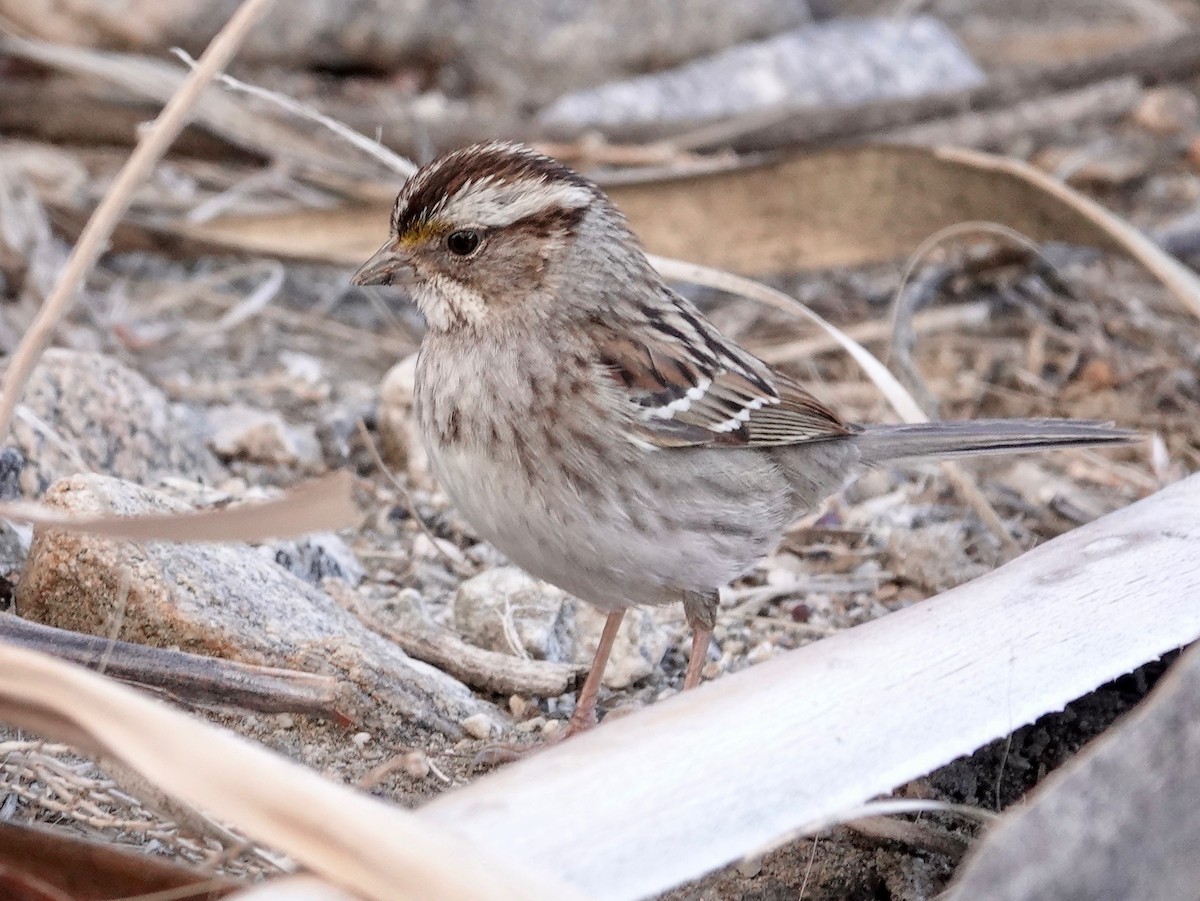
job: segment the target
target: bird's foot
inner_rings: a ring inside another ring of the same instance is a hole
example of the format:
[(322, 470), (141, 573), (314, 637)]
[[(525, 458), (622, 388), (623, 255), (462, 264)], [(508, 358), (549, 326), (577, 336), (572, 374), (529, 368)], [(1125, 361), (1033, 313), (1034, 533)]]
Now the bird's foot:
[(598, 724), (594, 708), (583, 712), (578, 708), (564, 728), (560, 728), (545, 737), (539, 742), (523, 743), (507, 742), (490, 744), (479, 751), (472, 760), (473, 765), (479, 767), (493, 767), (519, 760), (546, 749), (582, 732), (589, 730)]

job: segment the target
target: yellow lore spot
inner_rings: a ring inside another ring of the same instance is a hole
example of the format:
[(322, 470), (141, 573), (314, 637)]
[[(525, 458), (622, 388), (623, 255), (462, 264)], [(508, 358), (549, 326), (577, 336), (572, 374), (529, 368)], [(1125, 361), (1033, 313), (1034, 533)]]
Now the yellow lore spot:
[(449, 231), (449, 225), (443, 221), (419, 222), (397, 237), (397, 243), (403, 247), (412, 247)]

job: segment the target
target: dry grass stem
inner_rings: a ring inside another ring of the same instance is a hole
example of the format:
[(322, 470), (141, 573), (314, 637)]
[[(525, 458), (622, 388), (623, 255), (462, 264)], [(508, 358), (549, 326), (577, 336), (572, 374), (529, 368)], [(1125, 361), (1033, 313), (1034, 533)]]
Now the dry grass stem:
[(15, 407), (33, 369), (52, 337), (55, 329), (130, 203), (135, 189), (146, 177), (188, 121), (189, 113), (205, 88), (228, 63), (250, 30), (274, 0), (245, 0), (206, 49), (197, 68), (191, 72), (151, 126), (146, 130), (107, 193), (88, 221), (75, 245), (59, 278), (8, 364), (0, 391), (0, 436), (7, 435)]

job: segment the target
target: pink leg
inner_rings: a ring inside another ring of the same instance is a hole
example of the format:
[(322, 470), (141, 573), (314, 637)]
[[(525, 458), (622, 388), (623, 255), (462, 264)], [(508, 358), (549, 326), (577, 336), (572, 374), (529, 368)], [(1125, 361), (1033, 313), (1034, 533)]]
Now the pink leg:
[(712, 635), (712, 629), (693, 625), (693, 640), (684, 682), (683, 690), (688, 690), (696, 687), (700, 683), (702, 670), (706, 659), (709, 645)]
[(573, 714), (563, 737), (568, 737), (593, 727), (597, 722), (595, 709), (600, 687), (609, 656), (625, 613), (624, 608), (608, 614), (593, 662), (579, 695)]

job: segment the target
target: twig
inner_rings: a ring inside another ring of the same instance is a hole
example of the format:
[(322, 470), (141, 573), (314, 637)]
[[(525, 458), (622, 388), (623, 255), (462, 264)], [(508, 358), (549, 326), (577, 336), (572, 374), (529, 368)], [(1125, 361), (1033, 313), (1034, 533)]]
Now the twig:
[(518, 694), (542, 697), (554, 697), (572, 689), (585, 669), (576, 665), (524, 659), (483, 649), (467, 643), (450, 630), (420, 621), (406, 621), (401, 627), (392, 627), (376, 620), (362, 603), (358, 595), (350, 589), (331, 584), (328, 589), (343, 605), (355, 611), (358, 618), (375, 631), (398, 644), (405, 653), (437, 668), (479, 690), (505, 695)]
[(1087, 121), (1112, 121), (1124, 115), (1136, 105), (1143, 93), (1136, 78), (1127, 76), (1101, 82), (1075, 90), (1021, 101), (1012, 105), (991, 110), (967, 112), (961, 115), (885, 131), (877, 136), (884, 141), (920, 145), (949, 145), (982, 148), (995, 145), (1018, 136), (1034, 136), (1069, 125)]
[(463, 577), (473, 575), (468, 569), (442, 546), (441, 541), (426, 522), (406, 486), (390, 469), (383, 460), (377, 446), (363, 420), (359, 418), (356, 422), (357, 429), (372, 460), (381, 473), (386, 477), (400, 495), (411, 516), (428, 539), (434, 550), (452, 571)]
[(106, 674), (122, 680), (164, 691), (189, 702), (229, 705), (262, 712), (293, 712), (345, 719), (338, 707), (343, 699), (338, 681), (332, 677), (270, 667), (258, 666), (69, 631), (33, 622), (8, 614), (0, 614), (0, 640), (88, 667), (97, 667), (103, 660)]
[[(984, 300), (972, 303), (920, 312), (912, 318), (911, 329), (915, 336), (957, 330), (965, 326), (978, 326), (988, 322), (992, 305)], [(757, 356), (765, 362), (775, 364), (809, 359), (814, 356), (841, 351), (843, 346), (827, 334), (811, 338), (752, 348)], [(844, 331), (847, 336), (862, 344), (889, 340), (894, 332), (892, 322), (873, 320), (847, 326)]]
[[(394, 152), (378, 141), (368, 139), (339, 121), (318, 112), (283, 94), (238, 80), (227, 74), (222, 74), (216, 79), (228, 89), (266, 101), (298, 117), (320, 124), (351, 145), (379, 162), (386, 168), (406, 178), (411, 176), (418, 168), (416, 164)], [(172, 52), (194, 71), (200, 64), (181, 48), (173, 48)]]
[(96, 262), (116, 224), (130, 205), (134, 192), (188, 121), (189, 113), (204, 89), (230, 60), (250, 30), (266, 11), (273, 0), (245, 0), (206, 49), (197, 68), (191, 72), (168, 102), (155, 122), (147, 129), (82, 232), (58, 280), (10, 361), (0, 388), (0, 437), (8, 435), (14, 409), (31, 373), (88, 272)]

